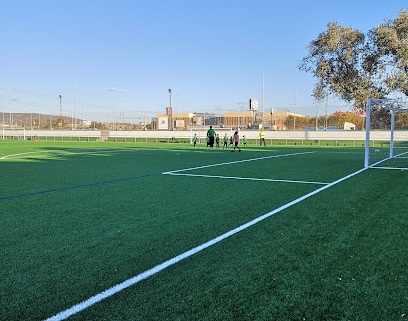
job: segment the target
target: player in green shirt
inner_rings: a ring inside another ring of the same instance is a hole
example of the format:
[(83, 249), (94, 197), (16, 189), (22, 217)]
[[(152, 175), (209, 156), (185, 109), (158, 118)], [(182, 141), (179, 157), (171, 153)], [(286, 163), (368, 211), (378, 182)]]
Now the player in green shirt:
[(225, 132), (225, 135), (223, 139), (224, 143), (223, 146), (223, 150), (224, 148), (226, 149), (228, 148), (228, 144), (229, 138)]
[(206, 149), (210, 148), (210, 138), (208, 135), (206, 138)]
[(215, 140), (216, 144), (216, 148), (219, 149), (219, 145), (220, 139), (219, 134), (216, 134)]
[(192, 140), (194, 148), (196, 148), (197, 141), (197, 137), (195, 133), (194, 136)]
[(209, 139), (209, 145), (212, 149), (213, 147), (215, 138), (215, 134), (216, 134), (214, 129), (213, 129), (211, 125), (209, 129), (207, 132), (207, 136)]

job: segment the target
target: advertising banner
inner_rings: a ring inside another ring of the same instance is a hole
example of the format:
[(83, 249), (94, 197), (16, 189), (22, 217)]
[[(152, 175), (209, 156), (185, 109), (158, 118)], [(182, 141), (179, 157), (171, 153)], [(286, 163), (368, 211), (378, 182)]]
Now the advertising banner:
[(176, 120), (176, 128), (179, 129), (184, 129), (185, 125), (185, 121), (183, 120)]
[(169, 128), (169, 126), (168, 117), (159, 117), (158, 120), (159, 124), (159, 128), (157, 129), (162, 130), (168, 130)]

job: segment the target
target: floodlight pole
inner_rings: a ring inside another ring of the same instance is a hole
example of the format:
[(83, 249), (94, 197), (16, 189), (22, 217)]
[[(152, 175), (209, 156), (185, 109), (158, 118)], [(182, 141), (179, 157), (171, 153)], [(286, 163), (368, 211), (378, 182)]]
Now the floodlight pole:
[(12, 89), (9, 89), (9, 98), (8, 96), (9, 100), (8, 98), (9, 107), (10, 119), (9, 118), (10, 124), (10, 128), (14, 127), (12, 125), (12, 119), (11, 104), (11, 93)]
[(293, 118), (294, 116), (293, 123), (293, 130), (296, 130), (296, 113), (297, 97), (297, 93), (295, 90), (294, 95), (294, 113)]
[(3, 118), (2, 125), (4, 128), (5, 124), (5, 104), (3, 99), (2, 98), (3, 108), (3, 114), (2, 112), (3, 116), (2, 114)]
[(76, 86), (78, 85), (74, 84), (74, 110), (73, 115), (74, 125), (73, 129), (76, 130)]
[(81, 103), (82, 107), (81, 105), (82, 109), (82, 129), (84, 129), (84, 118), (83, 103), (83, 98), (81, 98)]
[(171, 114), (170, 118), (171, 124), (171, 130), (175, 129), (174, 128), (173, 124), (172, 111), (172, 105), (171, 98), (172, 90), (170, 89), (168, 89), (169, 95), (169, 105)]
[(63, 128), (62, 113), (62, 95), (59, 95), (60, 109), (60, 115), (61, 129)]

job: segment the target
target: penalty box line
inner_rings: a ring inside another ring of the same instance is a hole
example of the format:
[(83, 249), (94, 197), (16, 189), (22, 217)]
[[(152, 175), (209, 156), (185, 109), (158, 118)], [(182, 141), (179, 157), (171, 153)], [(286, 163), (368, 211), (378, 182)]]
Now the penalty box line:
[(307, 194), (281, 206), (244, 224), (233, 229), (208, 241), (157, 265), (152, 268), (122, 282), (79, 303), (44, 320), (45, 321), (59, 321), (64, 320), (116, 294), (164, 270), (169, 267), (194, 255), (252, 226), (276, 214), (323, 191), (356, 175), (366, 170), (366, 167), (317, 189)]
[(186, 171), (190, 171), (194, 170), (199, 169), (214, 167), (228, 165), (241, 163), (255, 161), (273, 158), (285, 157), (301, 155), (316, 153), (317, 152), (313, 151), (311, 152), (303, 152), (287, 154), (275, 155), (261, 157), (249, 159), (232, 161), (230, 162), (220, 163), (201, 166), (177, 170), (164, 172), (161, 174), (172, 174)]
[(207, 175), (194, 174), (180, 173), (182, 172), (189, 171), (206, 168), (228, 165), (247, 162), (255, 161), (274, 158), (294, 156), (309, 154), (316, 152), (314, 151), (310, 152), (303, 152), (268, 156), (249, 159), (244, 160), (240, 160), (222, 163), (201, 166), (165, 172), (161, 173), (164, 175), (173, 175), (186, 176), (197, 177), (218, 178), (229, 179), (246, 180), (259, 181), (280, 182), (291, 183), (312, 184), (325, 185), (330, 183), (308, 181), (288, 180), (274, 179), (258, 178), (236, 177), (229, 176)]
[(330, 183), (319, 182), (307, 181), (289, 180), (277, 179), (257, 178), (243, 177), (225, 176), (213, 175), (195, 174), (179, 173), (174, 173), (168, 172), (170, 173), (164, 173), (162, 174), (169, 175), (181, 176), (200, 177), (210, 178), (231, 179), (241, 180), (262, 181), (275, 182), (292, 183), (309, 184), (326, 185)]

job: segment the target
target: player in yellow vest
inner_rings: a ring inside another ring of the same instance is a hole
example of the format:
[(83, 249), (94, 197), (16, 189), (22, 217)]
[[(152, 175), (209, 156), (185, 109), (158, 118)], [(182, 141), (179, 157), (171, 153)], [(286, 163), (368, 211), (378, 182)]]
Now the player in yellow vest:
[(265, 138), (265, 134), (262, 128), (259, 134), (260, 140), (260, 146), (262, 146), (262, 143), (266, 148)]

